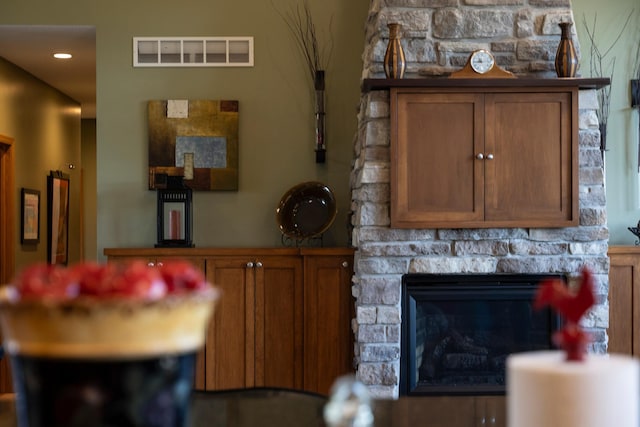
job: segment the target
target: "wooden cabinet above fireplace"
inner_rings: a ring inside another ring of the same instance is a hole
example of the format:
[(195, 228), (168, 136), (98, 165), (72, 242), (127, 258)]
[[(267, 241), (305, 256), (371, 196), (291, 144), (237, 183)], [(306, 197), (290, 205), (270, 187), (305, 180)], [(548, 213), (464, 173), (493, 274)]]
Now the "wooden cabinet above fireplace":
[(364, 80), (364, 90), (389, 89), (391, 118), (391, 226), (399, 228), (478, 228), (501, 227), (565, 227), (578, 225), (578, 94), (580, 88), (598, 88), (609, 83), (603, 79), (440, 79)]

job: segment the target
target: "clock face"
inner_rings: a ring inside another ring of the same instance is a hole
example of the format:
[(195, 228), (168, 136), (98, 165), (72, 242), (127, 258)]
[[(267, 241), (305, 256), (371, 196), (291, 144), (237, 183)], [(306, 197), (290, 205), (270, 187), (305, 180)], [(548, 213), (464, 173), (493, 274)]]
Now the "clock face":
[(492, 54), (486, 50), (478, 50), (473, 52), (470, 59), (470, 63), (471, 67), (474, 71), (478, 73), (483, 74), (489, 71), (495, 65), (495, 60)]

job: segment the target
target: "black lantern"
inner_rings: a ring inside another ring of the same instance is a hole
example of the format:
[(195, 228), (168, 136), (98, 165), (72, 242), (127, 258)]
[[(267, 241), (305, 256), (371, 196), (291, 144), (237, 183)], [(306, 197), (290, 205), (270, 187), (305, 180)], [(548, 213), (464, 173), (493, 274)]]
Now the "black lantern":
[(157, 190), (157, 243), (154, 247), (193, 247), (192, 238), (192, 190), (183, 184), (183, 177), (168, 176), (166, 188), (161, 188)]

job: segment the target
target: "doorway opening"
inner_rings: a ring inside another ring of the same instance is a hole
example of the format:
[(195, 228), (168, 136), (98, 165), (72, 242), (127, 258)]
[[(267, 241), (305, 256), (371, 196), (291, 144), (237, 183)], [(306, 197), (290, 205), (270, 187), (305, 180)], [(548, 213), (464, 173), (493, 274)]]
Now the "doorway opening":
[(13, 275), (15, 257), (14, 238), (15, 219), (14, 214), (14, 169), (13, 146), (14, 139), (0, 134), (0, 284), (8, 283)]

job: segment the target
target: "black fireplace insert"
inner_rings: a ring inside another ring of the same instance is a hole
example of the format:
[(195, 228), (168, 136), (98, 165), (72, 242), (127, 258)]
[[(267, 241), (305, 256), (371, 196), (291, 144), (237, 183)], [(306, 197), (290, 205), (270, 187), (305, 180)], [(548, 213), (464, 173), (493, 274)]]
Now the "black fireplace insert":
[(566, 280), (566, 276), (551, 274), (404, 274), (402, 281), (402, 313), (400, 395), (496, 395), (505, 394), (505, 368), (507, 356), (511, 353), (553, 349), (552, 334), (561, 327), (561, 318), (550, 309), (534, 310), (533, 301), (536, 290), (541, 281), (548, 278)]

